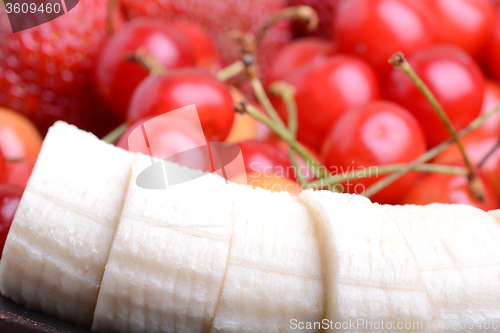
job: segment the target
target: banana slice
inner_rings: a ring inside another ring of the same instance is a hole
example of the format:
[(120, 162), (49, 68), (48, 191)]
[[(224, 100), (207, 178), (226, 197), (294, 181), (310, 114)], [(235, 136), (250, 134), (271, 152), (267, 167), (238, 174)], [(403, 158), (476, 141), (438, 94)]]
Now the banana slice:
[(442, 331), (448, 326), (446, 332), (462, 332), (466, 331), (497, 332), (500, 318), (500, 224), (493, 218), (481, 210), (466, 205), (451, 205), (433, 204), (426, 206), (382, 206), (400, 227), (409, 248), (417, 263), (420, 274), (424, 281), (431, 306), (433, 331)]
[[(321, 246), (322, 262), (324, 267), (326, 303), (325, 318), (329, 323), (325, 330), (340, 332), (380, 332), (395, 329), (399, 332), (429, 332), (428, 328), (424, 327), (424, 322), (431, 317), (430, 306), (424, 284), (416, 263), (396, 223), (378, 204), (373, 204), (367, 198), (323, 191), (303, 191), (299, 197), (300, 201), (309, 208)], [(406, 323), (417, 323), (405, 327)]]
[(133, 168), (133, 173), (122, 215), (105, 270), (95, 312), (93, 329), (102, 332), (206, 332), (214, 315), (226, 267), (232, 230), (232, 209), (231, 188), (222, 177), (210, 174), (183, 184), (176, 185), (166, 190), (153, 190), (140, 188), (135, 181), (140, 173), (150, 165), (150, 157), (139, 155)]
[(488, 214), (489, 214), (493, 217), (499, 222), (500, 222), (500, 210), (497, 210), (493, 211), (489, 211)]
[(234, 222), (230, 253), (222, 290), (210, 332), (283, 332), (298, 331), (291, 323), (292, 319), (298, 322), (309, 321), (320, 321), (323, 315), (324, 307), (323, 281), (322, 277), (318, 242), (306, 208), (287, 193), (277, 193), (245, 186), (233, 184)]
[(31, 177), (17, 211), (4, 248), (0, 265), (0, 288), (2, 295), (11, 299), (17, 303), (84, 327), (90, 327), (100, 284), (125, 195), (126, 188), (129, 181), (133, 155), (100, 141), (95, 136), (59, 121), (49, 130)]

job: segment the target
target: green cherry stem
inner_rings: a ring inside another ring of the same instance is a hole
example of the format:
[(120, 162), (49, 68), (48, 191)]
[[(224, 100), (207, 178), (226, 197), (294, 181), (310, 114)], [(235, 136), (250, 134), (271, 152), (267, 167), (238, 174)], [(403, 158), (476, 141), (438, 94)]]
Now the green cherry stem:
[[(368, 197), (372, 196), (378, 192), (403, 176), (410, 171), (415, 170), (421, 164), (427, 162), (438, 155), (455, 142), (453, 139), (449, 139), (441, 144), (432, 148), (422, 155), (410, 163), (406, 165), (406, 167), (382, 179), (367, 189), (364, 195)], [(500, 105), (489, 112), (476, 118), (464, 129), (458, 133), (458, 137), (461, 138), (478, 128), (492, 116), (500, 112)]]
[(270, 101), (262, 85), (262, 82), (257, 78), (252, 78), (250, 81), (252, 87), (255, 95), (257, 99), (262, 106), (274, 122), (275, 122), (281, 126), (286, 127), (282, 120), (279, 116), (274, 107)]
[(237, 60), (237, 61), (218, 71), (216, 75), (217, 79), (224, 82), (228, 80), (241, 73), (245, 68), (243, 61), (239, 60)]
[[(296, 137), (298, 125), (297, 112), (297, 108), (295, 100), (295, 87), (285, 82), (279, 81), (273, 83), (269, 88), (270, 93), (277, 96), (281, 97), (285, 104), (287, 109), (288, 115), (288, 129), (295, 139)], [(300, 168), (296, 158), (294, 149), (290, 145), (289, 152), (289, 158), (294, 168), (296, 177), (300, 185), (304, 188), (308, 188), (308, 182), (305, 178), (300, 171)]]
[[(332, 186), (346, 181), (363, 178), (375, 177), (399, 171), (405, 170), (407, 164), (396, 164), (392, 165), (388, 165), (368, 167), (362, 171), (356, 172), (338, 176), (333, 176), (317, 180), (309, 184), (309, 188), (316, 189)], [(468, 171), (466, 168), (461, 167), (432, 164), (422, 164), (417, 166), (414, 170), (419, 172), (436, 173), (455, 175), (462, 176), (466, 176)], [(360, 172), (364, 173), (360, 178)]]
[(105, 136), (102, 140), (103, 141), (107, 143), (112, 144), (116, 143), (121, 136), (126, 132), (129, 127), (127, 123), (123, 123), (111, 132)]
[(431, 91), (414, 70), (401, 52), (397, 52), (390, 58), (389, 62), (392, 64), (394, 68), (400, 69), (409, 77), (431, 105), (451, 136), (453, 140), (457, 145), (464, 160), (469, 173), (468, 172), (469, 181), (476, 177), (473, 165), (457, 135), (457, 133), (450, 119), (444, 110)]

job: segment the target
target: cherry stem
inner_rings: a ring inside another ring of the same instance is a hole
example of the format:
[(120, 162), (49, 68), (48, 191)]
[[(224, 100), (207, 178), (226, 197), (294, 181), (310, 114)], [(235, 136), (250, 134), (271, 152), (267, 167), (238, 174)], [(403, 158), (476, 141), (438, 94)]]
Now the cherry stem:
[[(439, 145), (432, 148), (422, 155), (410, 163), (404, 168), (380, 180), (367, 189), (364, 195), (368, 197), (372, 196), (378, 192), (403, 176), (410, 171), (412, 171), (419, 167), (423, 163), (427, 162), (435, 157), (448, 148), (455, 141), (451, 138)], [(500, 105), (487, 113), (478, 117), (474, 120), (464, 129), (458, 133), (458, 137), (461, 138), (478, 128), (492, 116), (500, 112)]]
[(389, 61), (393, 66), (395, 68), (400, 69), (409, 77), (431, 105), (439, 118), (444, 125), (454, 141), (455, 141), (465, 162), (466, 166), (469, 171), (468, 176), (469, 180), (475, 178), (475, 173), (473, 165), (457, 135), (456, 131), (451, 121), (446, 113), (431, 91), (414, 70), (401, 52), (397, 52), (391, 57)]
[(242, 113), (247, 113), (267, 126), (275, 133), (292, 147), (306, 163), (308, 166), (309, 164), (316, 178), (323, 178), (327, 176), (326, 168), (312, 155), (308, 151), (304, 146), (297, 141), (288, 129), (273, 121), (269, 117), (262, 113), (255, 107), (250, 104), (241, 102), (235, 104), (235, 111)]
[[(362, 171), (358, 171), (363, 172), (364, 176), (360, 177), (358, 172), (354, 172), (348, 174), (332, 176), (317, 180), (309, 184), (309, 189), (316, 189), (334, 185), (347, 181), (357, 179), (364, 178), (377, 177), (377, 176), (404, 170), (407, 165), (405, 164), (395, 164), (393, 165), (387, 165), (367, 167)], [(430, 173), (438, 173), (462, 176), (466, 176), (468, 171), (466, 168), (462, 167), (450, 166), (434, 164), (419, 164), (414, 170), (414, 171)]]
[(271, 17), (258, 32), (256, 40), (258, 45), (260, 44), (267, 31), (275, 24), (281, 20), (285, 19), (289, 19), (295, 22), (299, 22), (305, 24), (308, 30), (312, 31), (316, 29), (319, 23), (318, 16), (316, 12), (311, 6), (294, 6), (283, 9)]
[(258, 78), (250, 79), (250, 83), (253, 89), (255, 95), (257, 99), (261, 105), (274, 122), (275, 122), (281, 126), (286, 127), (284, 123), (276, 111), (269, 99), (263, 87), (261, 82)]
[(497, 141), (497, 142), (488, 152), (481, 160), (478, 164), (477, 167), (480, 169), (495, 152), (496, 150), (500, 148), (500, 140)]
[(166, 72), (166, 68), (157, 60), (146, 52), (144, 48), (140, 47), (135, 53), (125, 55), (125, 60), (129, 61), (134, 62), (144, 69), (152, 76), (160, 75)]
[[(288, 129), (295, 139), (296, 137), (298, 125), (297, 112), (297, 106), (295, 100), (295, 87), (285, 82), (281, 81), (277, 81), (272, 84), (269, 88), (270, 93), (274, 95), (278, 96), (282, 99), (286, 106), (288, 115)], [(295, 151), (290, 145), (289, 150), (289, 158), (294, 168), (296, 177), (301, 187), (306, 188), (308, 187), (308, 182), (306, 178), (302, 176), (295, 154)]]
[(120, 138), (127, 130), (129, 127), (127, 123), (125, 122), (108, 134), (103, 138), (102, 137), (102, 141), (105, 141), (106, 143), (113, 144), (117, 142)]
[(108, 35), (112, 35), (115, 31), (115, 16), (114, 14), (117, 7), (118, 0), (109, 0), (108, 3), (107, 8), (107, 12), (106, 23), (107, 23), (106, 27), (107, 33)]
[(228, 80), (241, 73), (245, 68), (245, 64), (240, 60), (236, 61), (227, 67), (220, 69), (216, 75), (217, 79), (224, 82)]

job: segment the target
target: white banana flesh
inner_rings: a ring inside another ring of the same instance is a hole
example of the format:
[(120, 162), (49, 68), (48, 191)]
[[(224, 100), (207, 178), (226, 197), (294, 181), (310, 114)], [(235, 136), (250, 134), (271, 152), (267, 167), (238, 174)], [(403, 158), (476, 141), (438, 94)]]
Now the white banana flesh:
[(91, 326), (100, 284), (129, 181), (133, 155), (99, 140), (91, 134), (78, 130), (73, 126), (58, 121), (48, 132), (35, 167), (17, 211), (4, 248), (0, 268), (0, 288), (2, 295), (25, 306), (85, 327)]
[(486, 213), (473, 207), (462, 205), (452, 205), (433, 204), (426, 206), (383, 206), (399, 227), (409, 249), (417, 264), (420, 275), (424, 282), (431, 308), (432, 320), (436, 326), (448, 323), (456, 323), (455, 327), (451, 326), (446, 332), (464, 332), (470, 327), (482, 326), (480, 332), (499, 332), (500, 312), (500, 223)]
[(223, 286), (211, 332), (283, 332), (298, 331), (291, 329), (290, 320), (295, 319), (299, 321), (321, 321), (323, 315), (324, 293), (318, 242), (307, 209), (286, 192), (276, 193), (260, 189), (254, 189), (249, 186), (233, 185), (234, 223), (230, 254)]
[[(103, 332), (207, 332), (214, 314), (226, 267), (230, 243), (233, 217), (230, 187), (223, 178), (213, 175), (206, 176), (163, 190), (149, 190), (138, 187), (135, 181), (131, 181), (119, 226), (112, 247), (102, 283), (95, 313), (93, 329)], [(133, 169), (132, 180), (151, 163), (149, 157), (138, 156)]]
[[(377, 204), (373, 204), (365, 197), (334, 193), (323, 191), (303, 191), (299, 198), (309, 209), (312, 219), (316, 226), (322, 254), (321, 258), (324, 268), (326, 301), (325, 318), (336, 323), (360, 323), (354, 331), (350, 325), (343, 328), (338, 328), (335, 332), (377, 332), (382, 331), (373, 328), (373, 323), (392, 323), (423, 322), (432, 317), (425, 287), (414, 258), (408, 248), (396, 222)], [(422, 327), (412, 327), (408, 329), (400, 329), (399, 332), (430, 332)], [(365, 326), (362, 320), (371, 322), (372, 326)]]
[[(317, 327), (295, 329), (290, 322), (320, 322), (324, 318), (333, 324), (364, 320), (367, 325), (354, 329), (329, 327), (338, 332), (387, 332), (367, 324), (393, 323), (422, 323), (418, 326), (399, 328), (397, 332), (458, 332), (455, 328), (429, 324), (453, 320), (496, 324), (500, 323), (500, 222), (500, 211), (485, 213), (474, 208), (456, 205), (404, 206), (379, 206), (362, 197), (317, 191), (304, 191), (297, 197), (234, 184), (228, 185), (223, 178), (211, 174), (164, 190), (141, 189), (136, 183), (137, 176), (150, 165), (150, 157), (131, 154), (100, 142), (93, 136), (59, 122), (50, 130), (12, 225), (0, 263), (0, 290), (2, 295), (28, 307), (101, 332), (258, 332), (319, 331)], [(500, 332), (497, 324), (479, 331)], [(479, 329), (462, 329), (460, 332), (475, 332)]]

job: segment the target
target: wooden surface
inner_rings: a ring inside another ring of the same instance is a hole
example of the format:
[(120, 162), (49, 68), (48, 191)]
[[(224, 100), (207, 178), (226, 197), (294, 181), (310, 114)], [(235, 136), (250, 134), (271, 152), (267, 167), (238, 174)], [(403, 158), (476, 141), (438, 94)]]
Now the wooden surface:
[(0, 333), (17, 333), (21, 332), (32, 333), (52, 333), (59, 332), (89, 333), (90, 331), (71, 325), (51, 317), (46, 316), (17, 305), (6, 299), (0, 296)]

